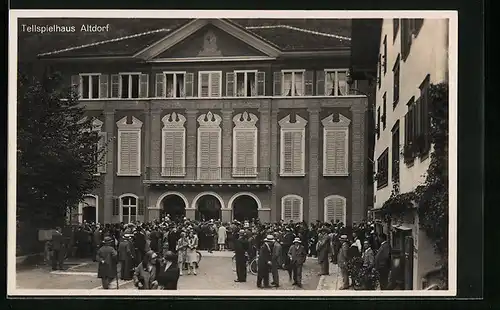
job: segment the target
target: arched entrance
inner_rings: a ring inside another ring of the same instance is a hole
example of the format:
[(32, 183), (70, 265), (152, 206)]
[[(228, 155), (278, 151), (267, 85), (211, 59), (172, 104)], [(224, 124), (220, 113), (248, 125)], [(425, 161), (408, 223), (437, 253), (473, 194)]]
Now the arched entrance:
[(210, 194), (206, 194), (198, 199), (196, 203), (195, 219), (204, 221), (205, 220), (217, 220), (221, 219), (222, 215), (221, 211), (222, 207), (220, 202), (218, 198)]
[(233, 219), (237, 220), (241, 222), (247, 220), (258, 219), (258, 203), (254, 198), (249, 195), (244, 194), (235, 198), (232, 203), (233, 215)]
[(86, 196), (80, 206), (81, 210), (79, 213), (81, 214), (81, 218), (80, 222), (95, 223), (97, 220), (96, 215), (97, 205), (97, 201), (96, 197), (92, 196)]
[(160, 217), (162, 218), (169, 214), (171, 219), (181, 219), (186, 216), (186, 210), (187, 206), (186, 202), (186, 198), (179, 193), (173, 192), (167, 192), (159, 198), (159, 203), (162, 205), (158, 206), (160, 209)]

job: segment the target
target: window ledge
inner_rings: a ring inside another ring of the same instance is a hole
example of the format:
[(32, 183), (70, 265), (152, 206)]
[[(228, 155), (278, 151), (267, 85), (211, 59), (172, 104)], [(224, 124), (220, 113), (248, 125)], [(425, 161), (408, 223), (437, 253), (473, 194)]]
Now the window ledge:
[(139, 173), (117, 173), (117, 176), (122, 177), (139, 177), (142, 175)]
[(386, 182), (386, 183), (378, 185), (377, 186), (377, 190), (380, 190), (386, 188), (388, 186), (388, 182)]
[(280, 173), (280, 177), (304, 177), (307, 175), (304, 173), (282, 173), (284, 172)]
[(257, 174), (234, 174), (234, 173), (231, 175), (235, 178), (254, 178), (258, 176)]
[(349, 175), (349, 173), (323, 173), (323, 176), (326, 177), (348, 177)]
[(186, 175), (186, 174), (184, 171), (183, 173), (175, 174), (167, 174), (169, 173), (163, 174), (162, 172), (161, 176), (164, 177), (185, 177)]

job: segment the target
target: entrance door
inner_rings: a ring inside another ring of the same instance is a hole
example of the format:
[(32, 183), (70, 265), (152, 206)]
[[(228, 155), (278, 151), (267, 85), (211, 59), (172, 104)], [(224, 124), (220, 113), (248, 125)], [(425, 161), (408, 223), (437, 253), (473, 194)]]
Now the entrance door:
[(242, 222), (247, 220), (250, 221), (258, 218), (258, 205), (254, 198), (247, 195), (243, 195), (238, 197), (234, 201), (232, 206), (233, 210), (233, 218), (238, 221)]
[(198, 200), (197, 205), (197, 210), (195, 216), (195, 220), (211, 220), (209, 219), (217, 220), (221, 219), (221, 206), (219, 200), (215, 197), (211, 195), (205, 195)]
[(413, 288), (413, 266), (414, 244), (414, 240), (412, 236), (406, 236), (404, 242), (404, 284), (405, 290), (412, 290)]
[(169, 195), (164, 198), (162, 204), (163, 202), (163, 208), (161, 214), (162, 218), (168, 214), (169, 214), (172, 220), (176, 220), (181, 219), (186, 216), (186, 206), (184, 201), (180, 196), (173, 194), (174, 195)]
[(95, 223), (96, 221), (96, 207), (92, 206), (88, 206), (83, 208), (82, 213), (83, 217), (83, 221), (85, 221), (88, 223)]

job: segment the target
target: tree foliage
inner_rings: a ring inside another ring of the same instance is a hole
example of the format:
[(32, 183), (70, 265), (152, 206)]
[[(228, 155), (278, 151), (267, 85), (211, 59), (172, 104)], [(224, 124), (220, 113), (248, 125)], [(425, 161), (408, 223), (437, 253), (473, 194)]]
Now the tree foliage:
[(90, 118), (84, 121), (84, 109), (78, 105), (77, 96), (73, 89), (62, 87), (61, 78), (56, 73), (39, 79), (19, 72), (18, 85), (17, 124), (17, 217), (20, 222), (39, 228), (54, 228), (54, 226), (63, 224), (68, 209), (74, 207), (82, 200), (83, 196), (99, 186), (100, 181), (96, 174), (98, 164), (105, 151), (97, 147), (99, 138), (98, 133), (92, 130), (92, 122)]

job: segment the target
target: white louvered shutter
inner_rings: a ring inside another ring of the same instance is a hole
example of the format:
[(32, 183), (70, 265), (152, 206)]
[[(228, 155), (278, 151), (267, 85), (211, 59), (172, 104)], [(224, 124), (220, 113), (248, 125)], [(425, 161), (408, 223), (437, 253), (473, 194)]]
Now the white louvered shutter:
[(325, 212), (325, 217), (324, 221), (326, 222), (330, 222), (332, 220), (336, 221), (335, 220), (335, 199), (331, 198), (329, 198), (328, 200), (327, 198), (325, 205), (324, 204)]
[(147, 74), (141, 74), (139, 78), (140, 84), (140, 88), (139, 97), (142, 98), (148, 98), (149, 82), (148, 84), (149, 79), (149, 75)]
[(109, 76), (104, 74), (99, 76), (100, 91), (99, 92), (99, 98), (108, 98), (108, 84)]
[(120, 86), (120, 79), (119, 75), (115, 74), (116, 75), (111, 75), (111, 98), (119, 98), (120, 96), (119, 88)]
[(257, 73), (257, 96), (265, 96), (265, 72), (260, 71), (260, 72)]
[(282, 167), (282, 172), (285, 173), (290, 173), (294, 170), (292, 169), (293, 145), (293, 134), (292, 132), (288, 132), (284, 131), (282, 136), (283, 142), (283, 162), (281, 163)]
[(273, 75), (273, 92), (274, 96), (282, 96), (282, 73), (280, 72), (274, 72)]
[(221, 74), (218, 72), (212, 72), (210, 78), (210, 85), (211, 89), (210, 93), (210, 97), (220, 97), (221, 95)]
[(245, 175), (247, 176), (256, 174), (256, 165), (255, 160), (256, 148), (255, 150), (256, 142), (256, 131), (254, 130), (250, 131), (246, 130), (235, 130), (234, 135), (235, 133), (235, 155), (233, 160), (235, 169), (233, 173), (237, 175)]
[(234, 72), (227, 72), (226, 75), (226, 95), (227, 97), (231, 97), (235, 96), (235, 90), (234, 92), (235, 86), (235, 76)]
[(287, 222), (289, 222), (292, 218), (292, 198), (285, 198), (283, 204), (283, 220)]
[(298, 222), (302, 221), (301, 212), (302, 205), (300, 199), (296, 198), (293, 198), (292, 203), (292, 218), (294, 222)]
[(140, 165), (139, 158), (140, 158), (139, 151), (140, 153), (139, 137), (140, 133), (139, 132), (135, 132), (130, 134), (130, 173), (135, 174), (140, 172)]
[(107, 140), (107, 132), (101, 132), (99, 135), (98, 147), (99, 153), (99, 162), (97, 171), (100, 173), (106, 173), (107, 159), (107, 152), (106, 148)]
[(302, 164), (304, 159), (303, 157), (302, 138), (303, 133), (301, 132), (293, 132), (292, 135), (292, 173), (303, 173)]
[(130, 137), (131, 133), (127, 132), (121, 132), (120, 135), (120, 147), (118, 157), (119, 155), (120, 162), (120, 166), (119, 173), (122, 174), (126, 174), (130, 173)]
[(200, 86), (200, 97), (209, 97), (209, 93), (210, 89), (209, 90), (210, 77), (209, 73), (200, 73), (200, 82), (199, 80)]
[(200, 144), (199, 154), (200, 158), (199, 177), (202, 179), (218, 179), (220, 176), (219, 157), (220, 137), (220, 133), (213, 131), (201, 131), (199, 137), (200, 135), (200, 141), (197, 142)]
[(175, 131), (164, 131), (164, 152), (163, 175), (170, 176), (180, 176), (184, 175), (184, 166), (183, 168), (185, 153), (185, 132), (182, 130)]
[(348, 138), (348, 130), (344, 129), (338, 130), (326, 130), (325, 134), (324, 149), (324, 174), (329, 175), (344, 175), (348, 173), (348, 146), (347, 142)]
[(214, 132), (210, 132), (209, 137), (210, 143), (209, 158), (210, 156), (209, 163), (209, 167), (211, 168), (210, 173), (210, 178), (211, 180), (215, 180), (220, 178), (220, 174), (219, 159), (221, 155), (220, 153), (219, 155), (220, 137), (220, 132), (218, 132), (212, 131)]
[(191, 97), (195, 96), (195, 94), (193, 90), (194, 84), (194, 74), (192, 73), (186, 73), (185, 78), (185, 91), (186, 97)]
[(316, 74), (316, 95), (319, 96), (324, 96), (325, 94), (325, 71), (317, 71)]
[(312, 96), (313, 94), (314, 85), (313, 84), (314, 71), (306, 70), (304, 76), (304, 88), (305, 86), (304, 95), (307, 96)]
[(334, 219), (335, 221), (339, 220), (339, 221), (344, 223), (345, 224), (344, 218), (345, 216), (345, 207), (343, 199), (339, 198), (335, 198), (334, 200), (333, 198), (334, 212)]
[(140, 168), (139, 157), (140, 159), (139, 151), (140, 153), (139, 138), (140, 132), (133, 132), (130, 131), (126, 132), (121, 132), (120, 152), (119, 153), (121, 163), (120, 164), (120, 174), (135, 174), (140, 173)]
[(160, 98), (166, 97), (165, 96), (165, 74), (161, 73), (159, 73), (155, 75), (155, 97)]

